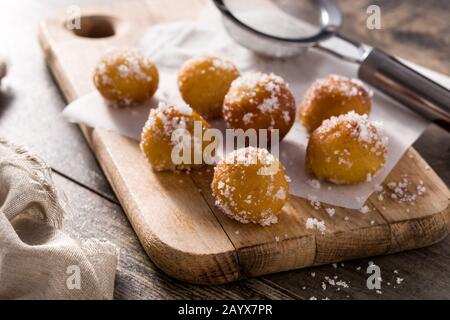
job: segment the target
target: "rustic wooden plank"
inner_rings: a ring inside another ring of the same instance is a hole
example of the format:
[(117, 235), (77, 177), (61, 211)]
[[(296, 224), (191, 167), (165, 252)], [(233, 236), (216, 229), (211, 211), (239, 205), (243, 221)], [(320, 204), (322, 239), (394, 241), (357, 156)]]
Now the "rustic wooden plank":
[[(26, 145), (36, 153), (46, 160), (54, 169), (86, 186), (111, 199), (116, 199), (109, 185), (77, 126), (66, 122), (62, 119), (60, 114), (65, 104), (57, 86), (48, 72), (42, 52), (36, 40), (36, 34), (39, 22), (48, 14), (51, 1), (21, 1), (7, 0), (2, 2), (0, 13), (0, 42), (0, 54), (7, 57), (9, 61), (9, 74), (2, 82), (2, 87), (0, 91), (0, 135), (17, 143)], [(72, 1), (60, 1), (59, 5), (72, 4)]]
[[(393, 173), (398, 179), (406, 174), (415, 175), (419, 179), (431, 183), (429, 196), (419, 198), (420, 205), (410, 209), (405, 205), (385, 203), (386, 209), (375, 201), (371, 213), (362, 215), (354, 211), (338, 209), (335, 218), (329, 217), (323, 209), (314, 210), (306, 200), (293, 197), (277, 225), (267, 228), (251, 225), (243, 225), (227, 218), (215, 208), (210, 191), (211, 175), (178, 175), (171, 173), (155, 173), (149, 167), (134, 141), (102, 130), (83, 128), (85, 134), (123, 206), (140, 240), (150, 257), (168, 274), (191, 282), (212, 284), (232, 281), (245, 276), (252, 276), (303, 267), (392, 252), (430, 244), (440, 239), (448, 233), (447, 222), (448, 191), (438, 177), (425, 167), (418, 154), (414, 158), (404, 157)], [(79, 37), (63, 27), (63, 16), (55, 15), (45, 21), (41, 28), (40, 39), (48, 61), (66, 97), (70, 100), (93, 90), (91, 75), (85, 70), (91, 70), (104, 51), (111, 46), (129, 46), (135, 44), (141, 33), (149, 24), (163, 21), (169, 17), (179, 18), (186, 11), (173, 9), (161, 11), (162, 3), (152, 2), (147, 6), (149, 12), (142, 10), (142, 3), (126, 2), (126, 11), (119, 2), (112, 6), (83, 8), (85, 15), (107, 15), (116, 31), (115, 36), (96, 40)], [(325, 221), (328, 230), (323, 234), (305, 228), (305, 222), (312, 216)], [(419, 242), (414, 242), (419, 217), (422, 236)], [(187, 16), (192, 17), (199, 2), (193, 1)], [(176, 2), (164, 2), (164, 6), (186, 6)], [(396, 213), (410, 210), (407, 216)]]
[[(344, 13), (344, 21), (342, 33), (359, 41), (382, 48), (393, 54), (446, 74), (450, 76), (450, 62), (448, 58), (448, 50), (450, 43), (449, 36), (450, 26), (448, 15), (450, 8), (450, 2), (443, 0), (432, 0), (428, 1), (416, 0), (401, 1), (379, 0), (346, 1), (340, 0), (339, 4)], [(381, 29), (369, 30), (366, 26), (367, 15), (366, 10), (369, 5), (378, 5), (381, 10)]]
[(415, 143), (414, 147), (447, 185), (450, 186), (450, 172), (449, 168), (450, 158), (450, 147), (448, 141), (450, 141), (450, 133), (439, 127), (432, 124)]
[[(335, 269), (332, 265), (321, 266), (270, 275), (263, 277), (268, 284), (294, 292), (302, 299), (308, 299), (313, 296), (319, 299), (329, 298), (333, 300), (358, 299), (450, 299), (450, 283), (448, 279), (448, 262), (450, 258), (450, 236), (443, 241), (430, 247), (386, 256), (380, 256), (369, 259), (362, 259), (345, 262), (343, 266), (338, 262)], [(380, 294), (367, 288), (366, 283), (369, 276), (366, 272), (370, 260), (380, 267), (382, 281)], [(332, 279), (336, 282), (340, 280), (345, 281), (349, 287), (345, 288), (339, 285), (331, 286), (325, 277)], [(322, 289), (322, 282), (326, 283), (326, 290)], [(401, 283), (397, 284), (397, 278), (400, 278)]]
[[(384, 220), (377, 211), (373, 210), (367, 215), (362, 215), (358, 210), (351, 210), (335, 207), (335, 214), (331, 217), (326, 213), (325, 208), (331, 206), (321, 205), (321, 209), (314, 209), (309, 202), (299, 198), (295, 198), (293, 202), (298, 212), (306, 212), (307, 214), (303, 216), (302, 224), (305, 225), (307, 217), (313, 217), (319, 220), (323, 220), (327, 228), (325, 234), (315, 233), (316, 242), (316, 255), (313, 264), (317, 265), (351, 259), (357, 257), (362, 257), (382, 254), (385, 253), (390, 241), (389, 233), (389, 229)], [(376, 224), (370, 222), (375, 220)]]
[(256, 279), (218, 286), (196, 286), (181, 282), (167, 276), (158, 269), (145, 253), (123, 211), (120, 206), (82, 187), (58, 174), (54, 173), (53, 177), (59, 193), (66, 196), (72, 213), (65, 222), (65, 227), (71, 234), (82, 239), (92, 237), (109, 240), (119, 248), (120, 252), (116, 280), (115, 299), (121, 299), (292, 299), (291, 295), (286, 294)]
[[(408, 158), (408, 161), (401, 161), (385, 180), (383, 186), (386, 192), (380, 199), (376, 191), (370, 198), (371, 204), (379, 210), (387, 221), (392, 222), (396, 222), (409, 219), (413, 216), (415, 218), (421, 218), (441, 211), (448, 206), (448, 189), (446, 185), (420, 156), (415, 150), (411, 149), (402, 158)], [(392, 198), (392, 191), (389, 191), (388, 183), (397, 183), (404, 180), (412, 185), (407, 188), (409, 192), (417, 194), (417, 188), (422, 182), (426, 189), (422, 195), (418, 196), (416, 201), (406, 205), (397, 198)], [(427, 175), (416, 175), (415, 173), (422, 171), (427, 172)]]
[[(450, 210), (442, 210), (448, 206), (449, 198), (448, 189), (446, 185), (420, 156), (415, 150), (411, 149), (403, 156), (410, 161), (401, 161), (385, 180), (383, 184), (385, 190), (389, 190), (387, 186), (390, 182), (408, 181), (412, 185), (407, 188), (409, 192), (417, 194), (417, 186), (423, 183), (426, 189), (425, 193), (418, 196), (418, 200), (412, 202), (407, 204), (399, 202), (399, 199), (392, 198), (392, 191), (388, 191), (380, 198), (378, 193), (374, 193), (370, 198), (370, 202), (381, 214), (389, 224), (391, 232), (391, 244), (388, 252), (396, 252), (425, 246), (439, 241), (448, 235), (448, 223), (450, 215)], [(422, 170), (428, 171), (428, 175), (415, 175), (414, 173)], [(411, 172), (414, 174), (407, 174), (404, 172)]]

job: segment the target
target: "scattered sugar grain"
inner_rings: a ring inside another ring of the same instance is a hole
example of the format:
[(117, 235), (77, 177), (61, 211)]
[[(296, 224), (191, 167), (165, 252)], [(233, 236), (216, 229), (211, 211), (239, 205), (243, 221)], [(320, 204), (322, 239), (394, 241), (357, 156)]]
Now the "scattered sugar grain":
[(358, 210), (363, 214), (365, 214), (371, 211), (369, 207), (366, 205), (362, 207)]
[(324, 222), (323, 220), (319, 221), (318, 219), (314, 218), (308, 218), (306, 222), (306, 228), (309, 229), (315, 229), (319, 230), (322, 234), (326, 231), (326, 227)]
[(315, 179), (310, 179), (308, 180), (307, 181), (307, 182), (311, 187), (315, 189), (319, 189), (321, 188), (321, 184), (320, 184), (319, 180)]
[(335, 213), (335, 208), (332, 208), (328, 207), (330, 208), (325, 208), (325, 210), (330, 217), (332, 217)]

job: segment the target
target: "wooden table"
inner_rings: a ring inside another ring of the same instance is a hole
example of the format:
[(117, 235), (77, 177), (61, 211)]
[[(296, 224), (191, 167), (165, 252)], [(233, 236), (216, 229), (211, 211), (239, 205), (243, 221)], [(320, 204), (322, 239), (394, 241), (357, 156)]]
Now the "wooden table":
[[(72, 223), (80, 237), (94, 237), (108, 239), (120, 247), (120, 258), (117, 275), (115, 297), (119, 299), (217, 299), (308, 299), (312, 297), (338, 299), (450, 299), (450, 237), (431, 247), (393, 255), (348, 262), (343, 265), (325, 266), (276, 274), (215, 287), (195, 286), (172, 279), (158, 270), (145, 254), (95, 159), (76, 125), (67, 124), (60, 115), (65, 103), (45, 64), (37, 39), (37, 28), (39, 21), (57, 5), (86, 4), (89, 0), (59, 0), (25, 1), (3, 0), (0, 6), (0, 55), (7, 55), (10, 60), (10, 73), (3, 83), (0, 98), (0, 135), (16, 143), (26, 145), (51, 165), (59, 191), (68, 198), (74, 214)], [(450, 46), (450, 23), (447, 18), (450, 13), (450, 3), (445, 0), (411, 0), (405, 1), (369, 0), (355, 1), (340, 1), (345, 17), (343, 33), (358, 40), (381, 47), (395, 54), (417, 63), (450, 75), (450, 62), (447, 57)], [(450, 134), (432, 125), (414, 145), (446, 183), (450, 185)], [(366, 288), (366, 269), (370, 260), (381, 267), (383, 281), (381, 294)], [(381, 7), (382, 29), (369, 31), (366, 27), (366, 9), (369, 4), (377, 4)], [(325, 277), (334, 278), (348, 282), (349, 288), (327, 286), (326, 291), (321, 287)], [(397, 285), (397, 277), (404, 279)]]

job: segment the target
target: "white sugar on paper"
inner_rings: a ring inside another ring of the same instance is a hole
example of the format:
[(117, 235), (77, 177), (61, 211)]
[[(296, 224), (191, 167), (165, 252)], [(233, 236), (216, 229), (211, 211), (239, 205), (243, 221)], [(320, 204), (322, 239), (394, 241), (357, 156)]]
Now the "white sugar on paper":
[[(177, 86), (177, 73), (182, 64), (190, 58), (202, 55), (217, 55), (227, 58), (235, 63), (242, 72), (251, 71), (272, 72), (284, 78), (293, 92), (298, 105), (304, 93), (314, 80), (333, 74), (356, 78), (357, 66), (314, 50), (310, 50), (295, 58), (279, 60), (260, 57), (233, 42), (223, 29), (219, 15), (214, 11), (209, 11), (204, 19), (197, 21), (181, 21), (157, 25), (149, 29), (141, 40), (140, 49), (157, 64), (160, 74), (160, 85), (155, 100), (167, 100), (177, 105), (182, 103)], [(384, 123), (385, 134), (389, 137), (388, 156), (386, 167), (367, 182), (350, 186), (333, 185), (323, 181), (317, 181), (305, 172), (304, 160), (308, 136), (306, 131), (300, 123), (296, 123), (280, 145), (280, 160), (285, 166), (290, 180), (290, 194), (336, 206), (355, 209), (361, 208), (366, 200), (392, 169), (404, 153), (426, 128), (427, 122), (385, 96), (376, 91), (373, 98), (373, 109), (369, 119)], [(141, 130), (148, 115), (148, 106), (137, 109), (135, 114), (128, 110), (108, 108), (97, 92), (73, 102), (63, 114), (73, 121), (118, 132), (126, 136), (139, 140)], [(338, 50), (348, 50), (348, 46), (339, 40), (327, 40), (326, 45)], [(447, 87), (450, 82), (448, 78), (430, 71), (420, 69)]]

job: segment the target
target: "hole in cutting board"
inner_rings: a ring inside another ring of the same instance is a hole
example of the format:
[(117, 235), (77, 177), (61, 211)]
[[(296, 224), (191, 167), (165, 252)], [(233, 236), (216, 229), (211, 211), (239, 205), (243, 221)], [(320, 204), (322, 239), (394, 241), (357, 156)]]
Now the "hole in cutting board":
[[(73, 32), (77, 36), (89, 38), (103, 38), (110, 37), (115, 35), (115, 26), (113, 17), (103, 16), (99, 16), (93, 15), (91, 16), (82, 16), (78, 18), (70, 20), (66, 21), (66, 28)], [(79, 22), (75, 20), (79, 18)]]

